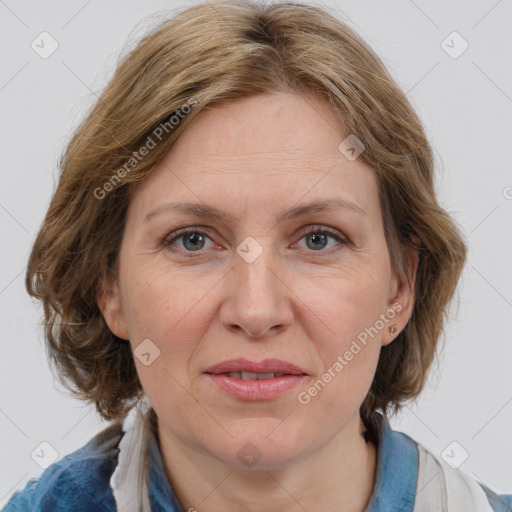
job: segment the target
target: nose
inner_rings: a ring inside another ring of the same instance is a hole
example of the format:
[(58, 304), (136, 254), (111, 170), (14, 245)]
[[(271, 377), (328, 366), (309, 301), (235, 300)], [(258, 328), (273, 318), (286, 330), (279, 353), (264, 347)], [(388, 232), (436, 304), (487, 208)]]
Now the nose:
[(234, 331), (242, 331), (251, 338), (266, 338), (283, 332), (293, 322), (293, 313), (291, 297), (293, 293), (285, 282), (283, 273), (277, 265), (269, 249), (265, 249), (256, 260), (249, 263), (237, 255), (231, 269), (225, 277), (224, 285), (226, 295), (220, 311), (220, 319), (225, 328)]

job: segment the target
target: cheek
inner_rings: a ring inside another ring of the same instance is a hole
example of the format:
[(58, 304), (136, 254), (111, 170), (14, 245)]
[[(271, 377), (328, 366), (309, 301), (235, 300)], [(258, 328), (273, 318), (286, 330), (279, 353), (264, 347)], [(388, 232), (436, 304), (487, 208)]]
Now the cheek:
[(389, 271), (386, 260), (375, 260), (352, 270), (341, 277), (330, 276), (323, 284), (317, 283), (314, 295), (310, 295), (308, 319), (304, 325), (317, 326), (316, 332), (312, 329), (308, 334), (311, 340), (316, 340), (316, 349), (322, 361), (322, 371), (313, 380), (305, 398), (317, 403), (316, 413), (322, 415), (335, 411), (340, 415), (359, 406), (364, 399), (371, 385), (380, 354), (382, 333), (389, 323), (382, 322), (382, 316), (386, 311)]
[[(361, 333), (365, 333), (374, 326), (386, 309), (389, 277), (386, 264), (375, 265), (362, 267), (341, 278), (332, 276), (321, 286), (316, 288), (315, 295), (318, 299), (311, 309), (315, 310), (325, 326), (324, 330), (326, 334), (326, 346), (332, 351), (343, 352), (347, 350), (352, 340), (356, 339)], [(380, 340), (382, 329), (377, 334), (372, 330), (372, 338)], [(364, 334), (360, 338), (364, 338)]]
[[(127, 282), (126, 293), (126, 316), (138, 375), (145, 393), (159, 414), (171, 407), (183, 415), (187, 415), (187, 409), (193, 408), (195, 404), (189, 393), (184, 391), (189, 385), (188, 369), (190, 360), (196, 348), (196, 338), (194, 332), (199, 327), (194, 314), (194, 307), (205, 294), (197, 290), (193, 282), (187, 282), (182, 278), (158, 265), (140, 265), (137, 272), (130, 275), (131, 281)], [(152, 355), (157, 354), (148, 366), (137, 357), (139, 344), (144, 340), (150, 340), (157, 348), (151, 347)]]
[[(168, 370), (182, 381), (187, 378), (187, 372), (190, 361), (211, 320), (204, 308), (205, 297), (214, 285), (214, 280), (199, 280), (185, 273), (173, 272), (163, 265), (151, 264), (140, 264), (137, 272), (130, 275), (131, 282), (127, 280), (125, 314), (133, 350), (144, 340), (149, 339), (157, 346), (160, 352), (157, 360), (160, 370), (159, 374)], [(136, 361), (142, 381), (145, 373), (149, 373), (148, 378), (155, 373), (152, 367), (150, 372), (146, 372), (146, 367)]]
[(148, 264), (143, 262), (137, 266), (137, 270), (126, 276), (126, 301), (125, 308), (127, 315), (127, 321), (131, 328), (131, 331), (143, 336), (150, 332), (162, 342), (171, 329), (180, 328), (180, 324), (185, 321), (188, 314), (206, 293), (197, 285), (197, 281), (183, 273), (169, 271), (169, 267), (153, 262)]
[(323, 327), (321, 333), (311, 334), (309, 338), (316, 341), (316, 351), (322, 362), (322, 367), (312, 379), (301, 404), (310, 399), (317, 421), (332, 422), (333, 413), (338, 419), (336, 423), (348, 421), (348, 415), (359, 407), (367, 394), (372, 382), (380, 354), (382, 330), (374, 329), (383, 311), (384, 295), (380, 290), (377, 294), (375, 288), (363, 289), (353, 284), (345, 282), (343, 288), (335, 287), (326, 302), (321, 316), (328, 324), (328, 328)]

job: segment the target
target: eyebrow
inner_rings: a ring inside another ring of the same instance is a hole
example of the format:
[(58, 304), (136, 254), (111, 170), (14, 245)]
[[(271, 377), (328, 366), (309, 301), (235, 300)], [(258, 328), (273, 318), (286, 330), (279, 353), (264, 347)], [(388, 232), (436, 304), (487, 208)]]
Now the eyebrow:
[[(176, 211), (188, 214), (201, 219), (213, 219), (225, 222), (233, 217), (229, 212), (201, 203), (181, 202), (183, 203), (168, 203), (160, 205), (148, 212), (143, 221), (147, 222), (153, 217), (165, 211)], [(344, 209), (358, 214), (364, 216), (368, 215), (360, 206), (353, 202), (345, 199), (338, 198), (334, 199), (328, 199), (314, 202), (304, 205), (299, 205), (279, 214), (277, 218), (278, 223), (310, 214), (327, 210), (340, 209)]]

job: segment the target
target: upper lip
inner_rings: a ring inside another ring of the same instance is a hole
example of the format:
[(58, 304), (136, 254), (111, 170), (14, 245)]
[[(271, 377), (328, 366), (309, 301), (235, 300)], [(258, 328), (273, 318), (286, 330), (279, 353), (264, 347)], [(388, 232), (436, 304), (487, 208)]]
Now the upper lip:
[(305, 371), (299, 367), (289, 362), (273, 358), (271, 359), (265, 359), (259, 362), (250, 361), (244, 358), (237, 358), (224, 361), (209, 367), (205, 371), (205, 373), (216, 374), (236, 372), (269, 373), (278, 373), (294, 375), (306, 375)]

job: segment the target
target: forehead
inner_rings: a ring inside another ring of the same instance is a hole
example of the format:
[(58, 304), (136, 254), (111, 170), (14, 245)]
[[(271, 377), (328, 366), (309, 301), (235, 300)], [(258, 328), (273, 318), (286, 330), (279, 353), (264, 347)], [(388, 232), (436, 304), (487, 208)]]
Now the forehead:
[(227, 101), (202, 111), (190, 124), (152, 175), (142, 183), (134, 198), (135, 206), (147, 210), (170, 199), (199, 202), (219, 206), (223, 209), (256, 206), (266, 210), (298, 202), (303, 198), (308, 202), (335, 197), (341, 197), (358, 204), (365, 210), (376, 210), (377, 187), (374, 172), (359, 159), (350, 162), (337, 147), (348, 135), (325, 99), (311, 94), (273, 93)]
[(317, 160), (340, 157), (338, 145), (346, 136), (340, 122), (324, 98), (313, 94), (300, 94), (278, 92), (247, 97), (226, 101), (209, 107), (201, 112), (185, 131), (175, 147), (176, 156), (183, 160), (193, 156), (191, 149), (197, 154), (222, 157), (233, 157), (264, 158), (273, 154), (279, 154), (281, 158), (295, 158), (299, 155)]

